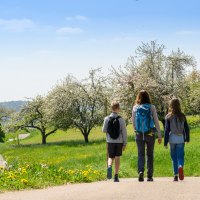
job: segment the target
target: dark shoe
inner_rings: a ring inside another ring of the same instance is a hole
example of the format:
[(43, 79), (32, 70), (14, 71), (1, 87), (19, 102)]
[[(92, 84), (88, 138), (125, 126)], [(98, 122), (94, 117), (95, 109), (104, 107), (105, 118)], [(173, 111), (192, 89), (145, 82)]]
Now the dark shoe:
[(147, 180), (149, 182), (153, 182), (153, 178), (152, 177), (148, 177)]
[(119, 178), (117, 173), (114, 178), (114, 182), (119, 182)]
[(139, 182), (143, 182), (144, 180), (144, 173), (143, 172), (139, 172), (138, 182), (139, 180)]
[(174, 182), (177, 182), (178, 180), (178, 176), (176, 176), (178, 175), (174, 176)]
[(178, 170), (179, 174), (179, 178), (180, 180), (184, 180), (184, 176), (183, 167), (181, 166), (179, 166)]
[(109, 166), (107, 169), (107, 179), (112, 179), (112, 166)]

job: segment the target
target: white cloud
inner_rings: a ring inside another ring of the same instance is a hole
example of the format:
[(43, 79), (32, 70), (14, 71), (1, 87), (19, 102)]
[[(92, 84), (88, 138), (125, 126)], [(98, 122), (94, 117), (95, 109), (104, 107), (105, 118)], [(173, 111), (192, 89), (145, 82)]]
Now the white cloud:
[(36, 25), (32, 20), (28, 19), (12, 19), (8, 20), (4, 19), (0, 19), (0, 29), (5, 31), (14, 32), (21, 32), (29, 30), (32, 30), (36, 28)]
[(79, 34), (83, 32), (84, 31), (80, 28), (76, 27), (63, 27), (58, 29), (57, 28), (56, 33), (60, 35), (73, 34)]
[(85, 16), (81, 15), (78, 15), (74, 16), (66, 17), (65, 19), (68, 21), (76, 20), (81, 21), (86, 21), (88, 18)]
[(177, 35), (196, 35), (200, 34), (200, 30), (184, 30), (176, 32)]

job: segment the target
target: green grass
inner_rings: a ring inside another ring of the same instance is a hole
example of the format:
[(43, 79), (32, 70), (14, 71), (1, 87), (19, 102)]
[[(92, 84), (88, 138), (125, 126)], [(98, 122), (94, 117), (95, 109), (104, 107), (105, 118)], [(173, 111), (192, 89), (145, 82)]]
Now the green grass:
[[(84, 144), (83, 137), (78, 130), (72, 129), (66, 132), (62, 131), (58, 131), (56, 134), (49, 136), (47, 145), (41, 145), (41, 137), (39, 133), (33, 132), (29, 138), (22, 140), (20, 147), (11, 143), (0, 144), (0, 152), (5, 158), (11, 166), (10, 172), (11, 170), (16, 176), (13, 180), (13, 177), (8, 178), (8, 174), (2, 173), (0, 179), (0, 191), (8, 190), (30, 188), (40, 188), (48, 186), (59, 185), (68, 182), (88, 182), (100, 180), (104, 180), (106, 173), (106, 148), (105, 135), (101, 131), (100, 127), (93, 130), (89, 136), (90, 142), (89, 144)], [(200, 176), (200, 158), (199, 160), (200, 151), (199, 147), (200, 143), (200, 126), (191, 129), (191, 142), (186, 144), (185, 153), (185, 172), (186, 176)], [(132, 129), (131, 124), (128, 128), (128, 143), (127, 148), (122, 157), (121, 162), (120, 177), (137, 177), (137, 151)], [(169, 150), (164, 148), (163, 144), (159, 146), (156, 142), (155, 149), (155, 177), (166, 176), (172, 176), (172, 168)], [(28, 172), (24, 174), (18, 172), (23, 166)], [(28, 183), (22, 181), (27, 179)], [(43, 166), (48, 166), (47, 168), (43, 168)]]

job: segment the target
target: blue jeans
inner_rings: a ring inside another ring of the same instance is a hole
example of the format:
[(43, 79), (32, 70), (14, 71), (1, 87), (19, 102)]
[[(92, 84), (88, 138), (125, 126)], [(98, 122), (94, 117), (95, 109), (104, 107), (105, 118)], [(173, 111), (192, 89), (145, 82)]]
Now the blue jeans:
[(170, 144), (170, 152), (173, 165), (173, 167), (174, 175), (178, 175), (178, 167), (181, 166), (183, 167), (184, 165), (184, 148), (185, 144), (183, 143), (179, 143), (181, 144)]

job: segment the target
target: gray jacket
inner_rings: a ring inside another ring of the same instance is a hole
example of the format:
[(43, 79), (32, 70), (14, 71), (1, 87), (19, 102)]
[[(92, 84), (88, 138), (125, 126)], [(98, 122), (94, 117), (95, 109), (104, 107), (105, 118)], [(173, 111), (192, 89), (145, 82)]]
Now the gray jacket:
[(112, 139), (108, 133), (107, 132), (108, 124), (110, 116), (111, 117), (115, 117), (119, 116), (118, 114), (113, 112), (113, 114), (112, 112), (109, 116), (105, 117), (103, 126), (102, 130), (105, 134), (106, 132), (106, 139), (107, 143), (123, 143), (124, 147), (127, 143), (127, 132), (125, 120), (123, 118), (119, 118), (120, 128), (120, 132), (121, 132), (120, 136), (116, 139)]

